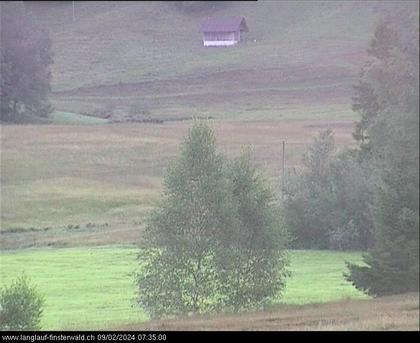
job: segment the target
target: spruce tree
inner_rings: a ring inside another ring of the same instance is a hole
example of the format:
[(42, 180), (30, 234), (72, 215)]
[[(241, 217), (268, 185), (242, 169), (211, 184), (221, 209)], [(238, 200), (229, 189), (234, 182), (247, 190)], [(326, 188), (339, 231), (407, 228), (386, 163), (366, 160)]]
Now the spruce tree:
[(348, 264), (349, 272), (346, 276), (356, 287), (371, 295), (385, 295), (419, 290), (419, 137), (418, 22), (418, 3), (416, 12), (407, 8), (400, 13), (396, 13), (378, 26), (369, 51), (371, 58), (369, 66), (364, 76), (364, 81), (369, 83), (369, 88), (374, 90), (375, 96), (373, 100), (376, 104), (381, 104), (374, 116), (366, 117), (368, 103), (363, 105), (362, 118), (367, 135), (370, 153), (362, 155), (363, 162), (368, 165), (371, 175), (371, 180), (375, 182), (373, 207), (374, 211), (375, 241), (374, 246), (364, 257), (365, 266)]

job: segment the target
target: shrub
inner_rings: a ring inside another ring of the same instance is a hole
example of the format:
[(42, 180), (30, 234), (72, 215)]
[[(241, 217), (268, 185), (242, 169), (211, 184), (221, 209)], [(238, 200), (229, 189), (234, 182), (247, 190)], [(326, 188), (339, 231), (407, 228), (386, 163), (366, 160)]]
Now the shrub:
[(3, 288), (0, 293), (0, 330), (11, 330), (24, 331), (39, 330), (41, 329), (40, 322), (43, 311), (44, 299), (38, 292), (34, 286), (30, 285), (29, 279), (24, 274), (14, 281), (10, 285)]
[(291, 176), (288, 182), (284, 207), (284, 213), (286, 222), (293, 239), (293, 247), (298, 248), (348, 250), (365, 250), (373, 245), (373, 216), (371, 208), (372, 188), (370, 184), (370, 177), (359, 163), (357, 159), (357, 154), (353, 151), (345, 151), (337, 154), (332, 131), (328, 130), (319, 135), (308, 149), (304, 156), (304, 170)]

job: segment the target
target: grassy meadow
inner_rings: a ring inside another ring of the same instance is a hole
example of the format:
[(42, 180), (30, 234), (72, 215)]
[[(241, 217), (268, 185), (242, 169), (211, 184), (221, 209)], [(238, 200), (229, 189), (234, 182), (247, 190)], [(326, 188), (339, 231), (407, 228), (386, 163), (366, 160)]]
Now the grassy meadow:
[(65, 125), (67, 124), (72, 125), (76, 125), (81, 124), (79, 125), (100, 124), (104, 124), (108, 122), (108, 120), (101, 118), (94, 117), (90, 116), (82, 115), (75, 113), (59, 111), (55, 111), (49, 116), (53, 124), (61, 125)]
[[(220, 150), (228, 156), (236, 155), (249, 145), (254, 151), (254, 161), (264, 172), (276, 193), (280, 196), (282, 158), (281, 145), (286, 142), (286, 176), (301, 167), (301, 156), (316, 134), (328, 128), (333, 129), (338, 149), (354, 145), (352, 131), (358, 116), (352, 110), (353, 85), (366, 58), (366, 48), (382, 10), (388, 6), (387, 2), (330, 1), (318, 2), (299, 1), (225, 2), (220, 9), (191, 13), (181, 11), (171, 2), (83, 2), (75, 2), (75, 19), (73, 23), (71, 2), (28, 2), (24, 5), (32, 11), (39, 23), (49, 29), (54, 53), (50, 100), (55, 109), (48, 125), (0, 125), (1, 151), (0, 285), (7, 284), (24, 270), (45, 296), (46, 303), (42, 323), (43, 329), (108, 329), (146, 321), (147, 317), (141, 309), (132, 306), (136, 290), (131, 273), (136, 269), (136, 245), (141, 241), (146, 215), (160, 200), (163, 177), (169, 164), (177, 155), (182, 138), (191, 124), (190, 117), (208, 118), (215, 132)], [(291, 277), (278, 304), (286, 307), (348, 300), (361, 301), (367, 298), (343, 279), (344, 261), (361, 262), (361, 252), (291, 251)], [(239, 44), (230, 48), (210, 49), (202, 47), (199, 21), (210, 15), (239, 15), (245, 17), (250, 30)], [(149, 109), (151, 118), (164, 120), (161, 124), (141, 123), (112, 123), (111, 112), (127, 113), (134, 104)], [(318, 323), (314, 312), (308, 309), (310, 323)], [(258, 325), (250, 319), (239, 327)], [(259, 329), (280, 325), (274, 320)], [(336, 317), (342, 306), (332, 304)]]
[[(28, 5), (40, 23), (49, 28), (54, 48), (54, 58), (51, 100), (58, 111), (93, 114), (110, 107), (125, 112), (134, 104), (146, 104), (153, 118), (174, 119), (196, 116), (235, 120), (312, 118), (349, 118), (353, 117), (350, 101), (353, 84), (366, 56), (366, 48), (375, 24), (381, 12), (390, 6), (385, 3), (370, 2), (363, 4), (356, 2), (321, 2), (260, 1), (256, 2), (225, 2), (212, 10), (191, 12), (179, 10), (173, 3), (161, 2), (77, 2), (75, 8), (76, 21), (72, 22), (71, 7), (60, 4)], [(250, 31), (242, 36), (241, 44), (227, 49), (203, 48), (199, 26), (204, 17), (240, 15), (246, 18)]]
[[(46, 303), (42, 325), (44, 329), (88, 329), (116, 327), (147, 320), (147, 316), (138, 308), (132, 307), (136, 289), (131, 274), (136, 268), (136, 243), (141, 241), (143, 223), (148, 211), (157, 203), (160, 195), (162, 178), (169, 162), (176, 156), (179, 144), (191, 122), (170, 122), (163, 124), (103, 124), (88, 122), (46, 125), (2, 125), (1, 249), (0, 260), (2, 284), (6, 284), (24, 270), (45, 296)], [(211, 124), (215, 130), (221, 151), (229, 155), (234, 155), (247, 145), (254, 147), (255, 163), (261, 166), (277, 191), (279, 191), (278, 176), (281, 164), (281, 154), (279, 150), (282, 140), (287, 140), (287, 162), (290, 169), (299, 166), (301, 153), (317, 132), (330, 126), (335, 129), (338, 146), (346, 146), (351, 143), (352, 122), (347, 120), (308, 120), (227, 121), (212, 120)], [(311, 251), (291, 251), (291, 276), (284, 294), (277, 302), (296, 305), (324, 302), (340, 299), (365, 297), (343, 280), (344, 260), (361, 261), (360, 253), (342, 253)], [(79, 116), (57, 113), (59, 118), (80, 120)]]
[[(212, 10), (191, 12), (179, 10), (174, 4), (162, 2), (143, 3), (123, 2), (77, 3), (75, 7), (76, 22), (72, 22), (71, 7), (59, 4), (45, 5), (33, 5), (31, 9), (39, 21), (50, 28), (56, 54), (53, 69), (53, 90), (65, 91), (120, 83), (124, 84), (150, 81), (177, 80), (171, 85), (181, 93), (181, 89), (175, 84), (183, 79), (239, 70), (268, 72), (272, 69), (308, 66), (316, 62), (314, 66), (336, 66), (335, 70), (350, 71), (357, 66), (357, 54), (363, 53), (378, 14), (378, 9), (388, 6), (372, 4), (365, 6), (352, 1), (340, 4), (330, 3), (259, 1), (258, 3), (240, 2), (226, 2)], [(239, 15), (246, 17), (250, 32), (242, 37), (242, 44), (228, 49), (203, 49), (199, 27), (202, 19), (210, 15), (220, 16)], [(202, 82), (184, 91), (207, 89), (209, 85)], [(237, 82), (241, 80), (224, 78), (225, 82)], [(307, 30), (311, 25), (316, 30)], [(321, 70), (328, 73), (328, 67)], [(220, 88), (212, 84), (214, 90)], [(320, 72), (319, 68), (310, 71)], [(333, 52), (335, 60), (331, 59)]]
[[(53, 248), (31, 249), (4, 252), (0, 253), (0, 263), (2, 267), (0, 271), (2, 283), (6, 284), (24, 271), (45, 296), (46, 302), (42, 326), (46, 330), (69, 329), (93, 329), (117, 326), (132, 322), (139, 322), (147, 320), (147, 316), (137, 307), (133, 307), (136, 290), (131, 273), (136, 270), (136, 248), (124, 246), (101, 246), (103, 247)], [(361, 262), (361, 254), (321, 251), (292, 251), (290, 269), (292, 273), (283, 296), (275, 302), (286, 304), (298, 304), (323, 303), (343, 299), (366, 298), (343, 279), (344, 261)]]
[[(161, 124), (49, 125), (6, 125), (2, 127), (2, 189), (1, 231), (3, 248), (20, 248), (16, 235), (26, 230), (33, 237), (25, 242), (25, 247), (34, 245), (32, 239), (59, 240), (63, 243), (70, 236), (72, 246), (77, 236), (86, 238), (96, 231), (97, 243), (127, 243), (133, 240), (130, 228), (139, 229), (146, 214), (158, 201), (161, 189), (161, 182), (170, 161), (176, 157), (179, 143), (191, 123), (187, 121)], [(314, 136), (321, 130), (330, 127), (334, 129), (337, 145), (341, 147), (352, 144), (351, 134), (353, 123), (347, 120), (306, 120), (296, 121), (211, 121), (217, 135), (220, 148), (227, 155), (237, 155), (246, 145), (254, 149), (255, 163), (260, 165), (276, 190), (280, 190), (279, 178), (281, 167), (281, 141), (286, 140), (286, 164), (288, 171), (299, 166), (301, 155)]]

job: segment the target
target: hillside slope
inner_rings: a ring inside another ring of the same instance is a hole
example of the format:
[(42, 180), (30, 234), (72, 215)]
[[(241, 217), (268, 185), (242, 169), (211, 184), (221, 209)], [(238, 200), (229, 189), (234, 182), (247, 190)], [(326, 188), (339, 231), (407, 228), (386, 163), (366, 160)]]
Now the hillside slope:
[[(60, 110), (91, 113), (101, 107), (111, 106), (126, 111), (133, 102), (146, 102), (153, 115), (167, 117), (202, 114), (220, 117), (221, 110), (229, 117), (278, 117), (282, 105), (287, 104), (291, 116), (306, 109), (296, 109), (292, 104), (303, 100), (316, 106), (335, 105), (330, 111), (351, 115), (347, 100), (351, 94), (351, 85), (365, 59), (365, 51), (375, 25), (382, 12), (391, 6), (393, 2), (333, 2), (260, 1), (223, 3), (213, 9), (193, 12), (183, 11), (170, 2), (76, 2), (74, 23), (70, 3), (31, 3), (30, 7), (42, 24), (50, 29), (55, 55), (52, 86), (55, 106)], [(204, 17), (221, 15), (245, 15), (250, 30), (239, 45), (229, 48), (203, 48), (198, 25)]]
[[(172, 3), (148, 2), (128, 2), (110, 3), (106, 8), (104, 3), (75, 3), (76, 22), (71, 22), (71, 8), (63, 5), (37, 5), (49, 9), (51, 17), (40, 17), (43, 23), (49, 27), (53, 38), (55, 55), (53, 90), (58, 91), (109, 84), (169, 79), (183, 76), (204, 75), (230, 70), (253, 70), (294, 67), (305, 65), (334, 66), (348, 70), (360, 61), (351, 61), (350, 56), (364, 51), (376, 20), (375, 12), (372, 7), (356, 2), (303, 2), (265, 1), (260, 2), (240, 2), (216, 7), (217, 11), (210, 10), (192, 13), (179, 10)], [(207, 49), (202, 46), (199, 24), (205, 16), (242, 15), (246, 17), (250, 30), (242, 44), (230, 49)]]

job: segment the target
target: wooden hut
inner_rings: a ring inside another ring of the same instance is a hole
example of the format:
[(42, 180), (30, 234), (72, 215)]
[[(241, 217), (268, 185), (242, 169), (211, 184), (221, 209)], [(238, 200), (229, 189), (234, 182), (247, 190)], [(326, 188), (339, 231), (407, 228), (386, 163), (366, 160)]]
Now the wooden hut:
[(203, 45), (207, 47), (210, 46), (229, 46), (237, 44), (241, 38), (241, 32), (247, 32), (249, 31), (244, 17), (219, 17), (215, 18), (209, 18), (204, 21), (201, 25), (201, 29), (203, 40)]

